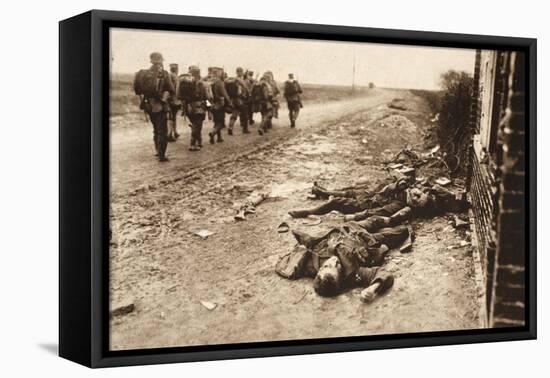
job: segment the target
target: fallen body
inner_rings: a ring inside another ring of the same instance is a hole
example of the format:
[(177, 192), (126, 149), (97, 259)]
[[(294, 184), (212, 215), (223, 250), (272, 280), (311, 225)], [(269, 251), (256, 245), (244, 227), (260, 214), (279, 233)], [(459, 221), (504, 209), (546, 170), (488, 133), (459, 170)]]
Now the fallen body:
[(323, 215), (335, 210), (348, 215), (345, 220), (361, 220), (371, 216), (388, 216), (406, 207), (410, 207), (416, 215), (422, 215), (442, 213), (446, 211), (460, 211), (467, 207), (466, 201), (457, 199), (454, 193), (436, 184), (432, 186), (413, 185), (408, 179), (400, 179), (373, 190), (363, 187), (355, 187), (336, 190), (328, 190), (314, 183), (312, 193), (319, 198), (331, 198), (319, 206), (310, 209), (296, 210), (288, 212), (292, 217), (297, 218), (306, 217), (310, 215)]
[(278, 274), (289, 279), (296, 279), (304, 277), (314, 277), (314, 289), (320, 296), (334, 296), (349, 288), (362, 287), (361, 299), (366, 302), (370, 302), (378, 295), (389, 289), (393, 285), (394, 277), (380, 267), (384, 262), (387, 252), (391, 249), (397, 247), (412, 237), (412, 230), (406, 226), (395, 226), (408, 218), (410, 214), (410, 208), (388, 217), (379, 216), (359, 222), (349, 222), (340, 227), (332, 229), (321, 237), (313, 237), (301, 232), (292, 231), (298, 243), (291, 252), (281, 257), (276, 268)]

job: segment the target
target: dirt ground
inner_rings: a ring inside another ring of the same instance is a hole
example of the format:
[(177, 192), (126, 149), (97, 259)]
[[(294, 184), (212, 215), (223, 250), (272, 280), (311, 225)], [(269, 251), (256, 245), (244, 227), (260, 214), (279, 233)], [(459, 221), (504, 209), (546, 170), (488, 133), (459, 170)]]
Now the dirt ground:
[[(330, 187), (341, 187), (360, 181), (376, 181), (388, 175), (383, 163), (406, 145), (422, 148), (431, 115), (425, 101), (407, 91), (376, 89), (367, 97), (308, 106), (303, 109), (296, 129), (289, 129), (286, 109), (284, 105), (269, 136), (258, 136), (255, 125), (250, 135), (225, 136), (225, 142), (194, 153), (188, 151), (188, 127), (178, 126), (183, 133), (179, 141), (168, 146), (169, 163), (161, 164), (154, 159), (151, 127), (138, 115), (113, 117), (111, 139), (111, 222), (113, 237), (111, 245), (110, 290), (112, 309), (128, 302), (136, 306), (132, 313), (111, 318), (111, 346), (112, 350), (397, 333), (481, 328), (480, 311), (471, 244), (448, 223), (452, 215), (412, 221), (417, 236), (411, 253), (390, 252), (386, 268), (396, 276), (394, 288), (368, 305), (359, 300), (360, 289), (350, 290), (335, 298), (323, 298), (314, 293), (311, 279), (291, 281), (279, 277), (273, 270), (278, 258), (294, 246), (292, 233), (277, 233), (277, 226), (284, 220), (293, 228), (317, 234), (342, 221), (342, 215), (334, 213), (321, 217), (322, 222), (315, 226), (311, 219), (292, 219), (287, 214), (288, 210), (316, 205), (317, 201), (306, 199), (314, 180)], [(233, 217), (239, 205), (253, 192), (269, 193), (269, 198), (256, 207), (256, 212), (238, 223)], [(408, 110), (391, 109), (387, 105), (397, 96)], [(214, 233), (205, 239), (192, 233), (203, 229)], [(204, 135), (212, 127), (208, 123)]]

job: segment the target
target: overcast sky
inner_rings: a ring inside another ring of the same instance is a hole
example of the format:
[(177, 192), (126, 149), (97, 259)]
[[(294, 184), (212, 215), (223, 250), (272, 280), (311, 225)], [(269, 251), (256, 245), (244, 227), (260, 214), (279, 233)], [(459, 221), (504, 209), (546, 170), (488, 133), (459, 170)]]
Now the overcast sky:
[(181, 73), (186, 72), (189, 65), (198, 65), (204, 74), (209, 66), (223, 66), (232, 76), (237, 66), (260, 72), (270, 70), (274, 73), (276, 81), (284, 81), (290, 71), (303, 83), (351, 85), (353, 78), (353, 64), (355, 59), (355, 85), (367, 85), (372, 82), (381, 87), (432, 89), (439, 88), (439, 75), (449, 69), (462, 70), (473, 73), (475, 50), (425, 47), (415, 47), (399, 45), (358, 43), (224, 35), (214, 34), (112, 28), (111, 33), (111, 68), (113, 73), (133, 73), (142, 68), (149, 67), (149, 54), (154, 51), (162, 53), (165, 59), (165, 69), (171, 63), (179, 63)]

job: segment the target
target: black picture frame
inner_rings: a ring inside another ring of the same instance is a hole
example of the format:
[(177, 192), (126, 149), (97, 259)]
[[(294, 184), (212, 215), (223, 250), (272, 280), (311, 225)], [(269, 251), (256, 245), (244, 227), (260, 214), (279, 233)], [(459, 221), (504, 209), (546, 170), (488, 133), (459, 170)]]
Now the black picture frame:
[[(335, 26), (214, 18), (93, 10), (60, 22), (59, 115), (60, 119), (59, 150), (60, 187), (59, 264), (59, 356), (90, 367), (102, 367), (289, 355), (488, 342), (536, 339), (536, 57), (536, 39)], [(521, 51), (525, 53), (527, 72), (526, 86), (528, 127), (526, 131), (526, 218), (526, 322), (524, 327), (498, 328), (467, 331), (455, 331), (317, 339), (119, 351), (108, 351), (108, 324), (109, 172), (109, 115), (109, 74), (108, 31), (111, 26), (131, 28), (329, 40)]]

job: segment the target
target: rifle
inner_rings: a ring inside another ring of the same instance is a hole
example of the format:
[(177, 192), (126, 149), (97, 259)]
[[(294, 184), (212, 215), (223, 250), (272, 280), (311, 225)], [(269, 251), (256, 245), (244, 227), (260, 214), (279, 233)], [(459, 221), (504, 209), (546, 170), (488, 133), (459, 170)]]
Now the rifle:
[(147, 103), (144, 95), (139, 95), (140, 99), (140, 104), (139, 108), (142, 110), (143, 110), (145, 117), (145, 121), (148, 122), (149, 122), (149, 116), (147, 110)]

